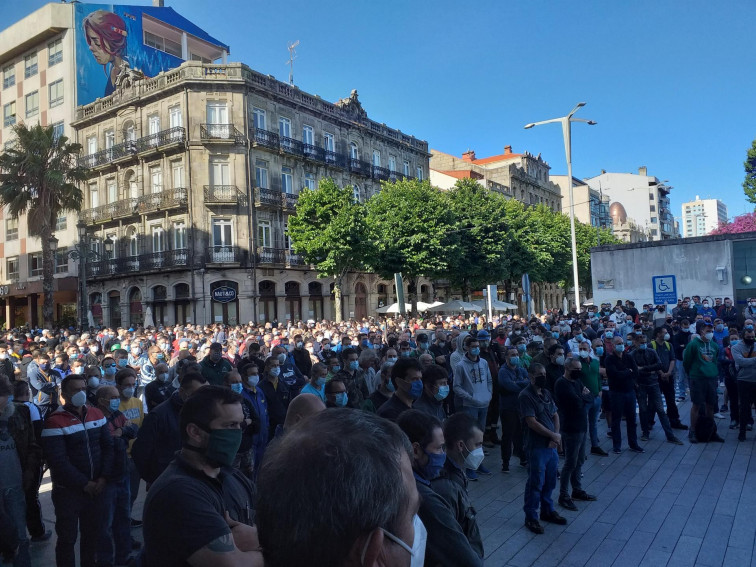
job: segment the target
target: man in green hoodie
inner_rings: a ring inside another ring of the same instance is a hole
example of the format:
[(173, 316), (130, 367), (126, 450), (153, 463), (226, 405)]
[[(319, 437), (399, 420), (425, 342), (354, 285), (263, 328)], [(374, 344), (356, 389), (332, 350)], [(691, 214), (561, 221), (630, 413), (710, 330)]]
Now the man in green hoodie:
[[(700, 408), (705, 407), (707, 416), (711, 418), (718, 408), (717, 384), (719, 373), (717, 362), (719, 347), (713, 339), (713, 325), (709, 321), (701, 326), (700, 335), (690, 340), (683, 353), (683, 366), (690, 379), (691, 407), (689, 437), (690, 443), (698, 443), (695, 434), (695, 427), (699, 414)], [(721, 437), (715, 434), (711, 441), (724, 441)]]

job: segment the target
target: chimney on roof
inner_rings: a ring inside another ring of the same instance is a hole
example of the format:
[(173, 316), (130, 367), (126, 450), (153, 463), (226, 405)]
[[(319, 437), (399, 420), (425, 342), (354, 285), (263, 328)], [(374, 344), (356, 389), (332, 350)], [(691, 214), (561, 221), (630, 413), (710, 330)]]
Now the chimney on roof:
[(463, 161), (471, 162), (475, 160), (476, 160), (476, 155), (474, 150), (468, 150), (462, 154), (462, 157)]
[(505, 155), (509, 155), (513, 153), (512, 151), (512, 147), (511, 145), (507, 145), (504, 149), (504, 153)]
[(647, 176), (647, 167), (645, 166), (640, 166), (638, 169), (639, 175), (643, 176)]
[(164, 7), (164, 0), (152, 0), (152, 3), (153, 7)]
[(606, 174), (606, 170), (604, 169), (602, 169), (601, 172), (601, 174)]

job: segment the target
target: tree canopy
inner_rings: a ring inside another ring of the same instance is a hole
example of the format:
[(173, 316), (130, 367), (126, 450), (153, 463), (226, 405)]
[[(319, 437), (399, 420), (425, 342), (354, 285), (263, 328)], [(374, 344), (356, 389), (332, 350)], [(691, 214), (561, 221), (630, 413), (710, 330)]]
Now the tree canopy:
[(748, 148), (746, 160), (744, 163), (745, 177), (743, 184), (744, 192), (748, 201), (756, 206), (756, 140), (753, 140), (751, 148)]

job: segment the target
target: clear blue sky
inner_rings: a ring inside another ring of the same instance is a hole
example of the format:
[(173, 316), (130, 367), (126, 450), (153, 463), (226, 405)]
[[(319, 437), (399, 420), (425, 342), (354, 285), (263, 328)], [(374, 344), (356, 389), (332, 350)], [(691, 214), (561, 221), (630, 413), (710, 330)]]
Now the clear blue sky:
[[(565, 115), (578, 100), (588, 102), (578, 115), (598, 121), (598, 126), (573, 126), (573, 172), (576, 177), (591, 177), (601, 171), (637, 172), (638, 165), (672, 185), (673, 215), (680, 216), (680, 204), (697, 196), (723, 199), (731, 217), (749, 208), (742, 193), (743, 161), (756, 132), (753, 32), (756, 4), (750, 0), (730, 0), (726, 2), (636, 0), (632, 2), (530, 0), (517, 2), (399, 1), (319, 1), (165, 0), (167, 4), (231, 47), (231, 58), (287, 81), (287, 42), (300, 40), (294, 74), (297, 86), (334, 102), (356, 88), (370, 118), (427, 140), (432, 148), (458, 155), (470, 147), (481, 157), (501, 153), (507, 144), (517, 152), (541, 153), (555, 174), (567, 173), (560, 129), (556, 124), (523, 131), (524, 123)], [(45, 2), (41, 0), (0, 0), (1, 25), (17, 20)], [(151, 4), (140, 0), (125, 3)]]

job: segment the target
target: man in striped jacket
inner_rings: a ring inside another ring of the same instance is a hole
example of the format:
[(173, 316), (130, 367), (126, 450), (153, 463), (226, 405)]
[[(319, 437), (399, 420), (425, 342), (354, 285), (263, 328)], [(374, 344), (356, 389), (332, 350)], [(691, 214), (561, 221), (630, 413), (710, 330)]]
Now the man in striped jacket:
[(53, 485), (52, 496), (56, 517), (56, 563), (58, 567), (75, 567), (74, 547), (79, 527), (81, 532), (80, 561), (82, 567), (94, 566), (98, 539), (101, 529), (99, 518), (99, 498), (112, 471), (113, 461), (113, 441), (106, 425), (106, 420), (101, 410), (86, 405), (87, 384), (83, 375), (71, 374), (61, 382), (61, 406), (47, 417), (42, 434), (42, 444), (45, 458), (49, 465)]

